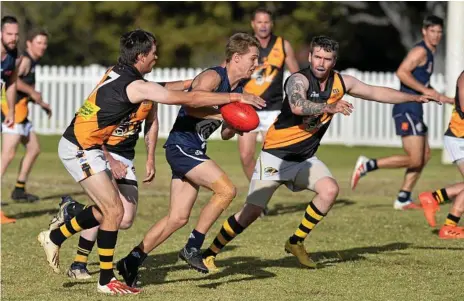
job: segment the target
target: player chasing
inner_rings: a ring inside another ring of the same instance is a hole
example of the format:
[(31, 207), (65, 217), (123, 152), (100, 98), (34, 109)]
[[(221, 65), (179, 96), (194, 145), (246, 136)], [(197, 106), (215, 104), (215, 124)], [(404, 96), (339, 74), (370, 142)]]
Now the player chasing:
[(279, 114), (282, 106), (283, 98), (283, 90), (284, 68), (285, 65), (291, 73), (297, 72), (299, 68), (293, 49), (290, 43), (282, 37), (274, 35), (272, 31), (273, 27), (273, 17), (272, 12), (264, 8), (259, 8), (254, 11), (251, 26), (255, 36), (260, 43), (259, 52), (259, 64), (246, 84), (244, 91), (261, 97), (266, 101), (267, 107), (257, 111), (260, 121), (259, 127), (250, 132), (245, 133), (238, 137), (238, 145), (242, 167), (249, 182), (251, 179), (256, 162), (255, 155), (258, 132), (264, 140), (267, 131)]
[[(423, 120), (423, 109), (421, 103), (413, 102), (395, 104), (393, 108), (393, 117), (396, 128), (396, 134), (401, 137), (403, 148), (406, 154), (376, 159), (370, 159), (364, 156), (360, 156), (355, 165), (351, 180), (351, 189), (355, 189), (360, 179), (369, 173), (378, 169), (391, 168), (406, 168), (406, 172), (402, 186), (394, 203), (394, 210), (422, 209), (419, 205), (415, 204), (411, 198), (411, 193), (418, 180), (423, 169), (430, 158), (430, 149), (427, 138), (428, 129)], [(434, 90), (430, 85), (430, 79), (433, 72), (434, 60), (434, 55), (442, 37), (443, 27), (443, 19), (435, 16), (429, 16), (424, 19), (422, 30), (423, 40), (414, 46), (398, 68), (397, 75), (401, 82), (400, 91), (414, 95), (427, 94), (443, 103), (454, 101)]]
[(190, 92), (170, 91), (156, 83), (147, 81), (142, 77), (151, 71), (157, 60), (157, 41), (153, 34), (142, 30), (136, 30), (124, 34), (120, 40), (120, 56), (117, 64), (108, 70), (98, 85), (90, 94), (61, 138), (58, 148), (59, 157), (70, 174), (79, 183), (95, 205), (87, 207), (68, 222), (56, 229), (44, 231), (39, 234), (38, 239), (44, 249), (48, 263), (55, 273), (59, 273), (59, 251), (62, 244), (75, 233), (98, 226), (97, 243), (100, 260), (100, 275), (96, 290), (100, 293), (122, 295), (139, 293), (138, 289), (132, 288), (117, 280), (113, 272), (113, 258), (119, 229), (124, 213), (124, 208), (118, 191), (113, 183), (102, 148), (116, 128), (127, 118), (137, 111), (141, 102), (150, 101), (174, 105), (182, 104), (194, 107), (220, 105), (238, 101), (261, 107), (265, 103), (259, 97), (234, 93), (214, 93), (198, 91)]
[[(229, 205), (236, 196), (236, 188), (225, 172), (212, 160), (207, 155), (207, 140), (213, 132), (222, 126), (221, 135), (224, 140), (232, 138), (236, 132), (222, 122), (222, 118), (217, 108), (207, 108), (195, 109), (182, 107), (178, 114), (176, 121), (164, 146), (166, 150), (166, 157), (172, 171), (170, 202), (170, 208), (168, 214), (154, 225), (145, 235), (141, 243), (137, 246), (124, 258), (117, 263), (117, 269), (129, 286), (136, 286), (138, 270), (149, 253), (169, 238), (173, 233), (187, 224), (200, 187), (204, 187), (213, 192), (211, 199), (202, 210), (197, 223), (190, 235), (186, 244), (179, 252), (179, 257), (191, 267), (201, 272), (208, 273), (207, 269), (203, 262), (200, 251), (206, 234), (216, 220)], [(243, 79), (249, 78), (257, 65), (259, 44), (255, 38), (247, 34), (237, 33), (230, 37), (226, 47), (226, 67), (215, 67), (209, 68), (196, 77), (193, 81), (189, 91), (205, 91), (242, 93), (243, 87), (241, 83)]]
[[(123, 230), (131, 228), (135, 218), (139, 200), (138, 187), (134, 164), (135, 154), (135, 148), (142, 128), (142, 124), (145, 120), (144, 131), (144, 139), (147, 152), (146, 171), (143, 182), (148, 184), (152, 182), (155, 176), (155, 154), (159, 125), (157, 115), (157, 104), (150, 101), (139, 103), (137, 111), (126, 119), (115, 129), (103, 148), (108, 167), (112, 174), (124, 208), (124, 214), (119, 229)], [(88, 259), (97, 238), (98, 226), (81, 232), (75, 258), (67, 272), (68, 277), (82, 280), (92, 278), (87, 268)], [(57, 228), (75, 216), (84, 209), (84, 205), (67, 196), (63, 198), (58, 212), (50, 224), (50, 230)], [(164, 83), (159, 83), (169, 90), (182, 91), (191, 84), (191, 80)]]
[[(26, 43), (27, 47), (22, 58), (18, 68), (17, 93), (15, 108), (15, 124), (13, 128), (6, 127), (2, 128), (3, 137), (2, 141), (3, 145), (2, 150), (2, 176), (15, 156), (17, 147), (20, 143), (24, 145), (26, 150), (24, 157), (22, 158), (16, 184), (14, 189), (11, 194), (12, 199), (19, 202), (34, 202), (40, 199), (38, 196), (26, 192), (25, 188), (28, 177), (36, 160), (40, 153), (40, 148), (38, 136), (33, 130), (33, 126), (31, 122), (28, 118), (28, 105), (29, 101), (33, 101), (43, 109), (50, 118), (52, 112), (48, 104), (43, 101), (40, 93), (35, 90), (35, 67), (43, 56), (47, 48), (48, 42), (48, 33), (42, 30), (35, 29), (29, 33)], [(8, 113), (8, 107), (2, 103), (2, 114)]]
[(266, 135), (263, 148), (256, 165), (245, 204), (241, 210), (227, 219), (209, 248), (203, 254), (204, 262), (210, 271), (218, 271), (214, 261), (218, 253), (233, 239), (242, 232), (258, 218), (278, 187), (284, 184), (292, 191), (312, 190), (317, 194), (308, 205), (301, 222), (294, 233), (285, 243), (285, 251), (294, 255), (303, 266), (314, 269), (317, 265), (305, 250), (304, 241), (317, 224), (324, 218), (334, 203), (339, 191), (339, 187), (326, 165), (315, 156), (321, 140), (329, 126), (334, 115), (338, 113), (348, 116), (352, 113), (353, 105), (341, 99), (345, 93), (360, 98), (384, 103), (425, 102), (430, 101), (425, 97), (401, 92), (388, 88), (368, 85), (349, 75), (343, 75), (333, 71), (338, 53), (338, 43), (330, 38), (322, 36), (314, 37), (311, 43), (309, 57), (310, 67), (303, 69), (289, 77), (285, 84), (286, 97), (280, 114)]
[[(439, 238), (444, 239), (464, 239), (464, 228), (457, 226), (464, 212), (464, 182), (460, 182), (437, 190), (433, 192), (424, 192), (419, 195), (419, 199), (422, 205), (426, 219), (431, 227), (436, 227), (436, 221), (435, 215), (441, 205), (455, 200), (446, 219), (439, 232)], [(464, 84), (464, 72), (462, 72), (457, 81), (454, 108), (448, 128), (444, 136), (444, 145), (452, 160), (456, 165), (464, 178)]]

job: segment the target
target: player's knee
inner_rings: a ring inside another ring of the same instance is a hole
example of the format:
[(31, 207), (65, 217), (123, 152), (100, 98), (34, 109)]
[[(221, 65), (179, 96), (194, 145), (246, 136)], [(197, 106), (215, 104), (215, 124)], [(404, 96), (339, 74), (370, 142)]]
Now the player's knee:
[(424, 162), (424, 158), (419, 156), (413, 156), (409, 158), (409, 163), (408, 167), (409, 169), (418, 170), (422, 169), (425, 163)]
[(27, 150), (27, 152), (28, 152), (30, 156), (35, 158), (38, 157), (41, 151), (39, 146), (38, 145), (33, 147), (32, 147)]
[(319, 197), (324, 200), (324, 201), (333, 203), (336, 199), (339, 193), (339, 188), (338, 184), (334, 181), (328, 181), (325, 186), (323, 190), (318, 193)]
[(248, 166), (246, 165), (252, 164), (252, 163), (254, 159), (254, 151), (252, 150), (248, 150), (240, 152), (240, 156), (242, 164)]
[(183, 227), (188, 223), (189, 219), (189, 217), (188, 216), (176, 215), (175, 216), (171, 216), (169, 217), (168, 222), (170, 226), (171, 227), (177, 230)]
[(122, 222), (121, 220), (120, 227), (118, 227), (122, 230), (126, 230), (130, 228), (131, 228), (131, 227), (133, 223), (133, 218), (129, 218), (123, 217)]
[(224, 173), (221, 177), (212, 184), (212, 188), (214, 193), (212, 200), (215, 204), (225, 210), (236, 196), (237, 192), (235, 185), (231, 181)]
[(100, 206), (100, 209), (105, 219), (109, 219), (117, 223), (118, 224), (120, 224), (123, 219), (124, 215), (124, 208), (120, 199), (118, 197), (113, 200), (109, 202), (108, 202), (102, 206)]

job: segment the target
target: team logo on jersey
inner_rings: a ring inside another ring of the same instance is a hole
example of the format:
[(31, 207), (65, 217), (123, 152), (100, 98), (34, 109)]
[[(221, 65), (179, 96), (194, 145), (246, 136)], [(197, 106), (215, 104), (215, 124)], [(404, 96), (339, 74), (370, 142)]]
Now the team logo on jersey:
[(84, 118), (82, 119), (88, 120), (97, 114), (98, 110), (99, 112), (101, 108), (96, 105), (87, 100), (86, 100), (79, 110), (77, 114), (78, 116)]
[(339, 89), (336, 88), (332, 90), (332, 92), (335, 96), (336, 95), (340, 93)]
[(314, 91), (312, 91), (310, 95), (310, 98), (316, 98), (320, 96), (318, 92)]
[(402, 122), (401, 126), (401, 130), (404, 131), (408, 131), (409, 127), (409, 123), (407, 122)]
[(195, 153), (196, 156), (200, 156), (203, 155), (203, 152), (199, 150), (196, 150)]
[(278, 171), (278, 170), (272, 167), (266, 167), (264, 170), (264, 174), (267, 176), (271, 176), (279, 172)]

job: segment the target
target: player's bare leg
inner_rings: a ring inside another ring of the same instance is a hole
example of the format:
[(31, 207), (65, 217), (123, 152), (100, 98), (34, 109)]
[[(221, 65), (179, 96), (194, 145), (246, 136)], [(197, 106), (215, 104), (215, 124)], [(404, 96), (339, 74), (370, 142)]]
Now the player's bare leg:
[[(287, 241), (285, 245), (285, 251), (294, 255), (303, 266), (310, 268), (316, 268), (317, 264), (311, 260), (304, 246), (304, 241), (318, 223), (324, 218), (335, 202), (339, 192), (339, 187), (336, 181), (330, 177), (324, 177), (316, 181), (313, 189), (316, 193), (316, 195), (307, 207), (302, 220), (300, 224), (292, 236)], [(297, 186), (304, 187), (302, 184)]]
[(15, 188), (12, 193), (12, 199), (20, 201), (33, 202), (39, 199), (36, 195), (30, 194), (26, 192), (25, 187), (29, 175), (31, 171), (32, 167), (40, 153), (40, 149), (39, 140), (35, 132), (30, 132), (28, 136), (21, 136), (21, 143), (26, 147), (26, 152), (24, 156), (21, 161), (20, 168), (17, 180), (17, 184)]
[(185, 247), (179, 252), (179, 257), (185, 261), (193, 268), (201, 272), (209, 272), (204, 264), (200, 251), (204, 241), (206, 234), (222, 213), (229, 205), (236, 196), (236, 189), (233, 183), (221, 168), (213, 160), (208, 160), (194, 168), (186, 174), (186, 177), (193, 182), (212, 191), (213, 195), (208, 203), (202, 210), (197, 223), (194, 229), (191, 233)]
[(240, 211), (230, 217), (224, 222), (222, 227), (211, 245), (203, 254), (203, 261), (208, 270), (212, 272), (219, 271), (215, 264), (215, 257), (229, 242), (242, 232), (255, 221), (259, 217), (274, 193), (282, 183), (277, 181), (252, 180), (250, 184), (249, 193), (247, 197), (247, 202)]
[(238, 136), (238, 145), (241, 163), (244, 172), (250, 182), (256, 164), (255, 153), (257, 141), (256, 141), (258, 133), (256, 132), (250, 132), (248, 133), (244, 133), (240, 136)]
[(6, 171), (6, 170), (11, 162), (14, 158), (16, 153), (17, 147), (21, 140), (21, 136), (19, 134), (15, 134), (3, 133), (2, 136), (2, 143), (1, 166), (1, 174), (2, 180)]
[[(74, 260), (67, 272), (68, 277), (82, 280), (92, 278), (87, 268), (88, 257), (90, 254), (97, 238), (98, 226), (93, 228), (82, 231), (80, 236), (76, 255)], [(131, 227), (136, 215), (138, 200), (138, 190), (137, 186), (124, 184), (118, 184), (114, 183), (118, 189), (120, 198), (121, 198), (124, 209), (124, 214), (119, 229), (122, 230), (128, 229)]]
[(405, 210), (406, 209), (419, 209), (420, 207), (412, 202), (410, 198), (411, 192), (420, 176), (423, 168), (430, 158), (430, 148), (428, 144), (426, 136), (404, 136), (402, 138), (403, 148), (406, 154), (402, 155), (397, 155), (376, 159), (371, 159), (361, 156), (358, 160), (355, 167), (352, 178), (352, 189), (355, 188), (360, 178), (369, 172), (379, 169), (407, 168), (402, 187), (394, 204), (395, 209)]
[(135, 288), (138, 277), (138, 270), (149, 253), (171, 236), (174, 232), (182, 227), (188, 222), (192, 208), (198, 195), (199, 186), (186, 179), (182, 180), (177, 178), (171, 180), (170, 197), (170, 206), (168, 214), (151, 227), (145, 235), (141, 243), (137, 246), (125, 257), (118, 261), (117, 268), (120, 274), (124, 279), (127, 285)]

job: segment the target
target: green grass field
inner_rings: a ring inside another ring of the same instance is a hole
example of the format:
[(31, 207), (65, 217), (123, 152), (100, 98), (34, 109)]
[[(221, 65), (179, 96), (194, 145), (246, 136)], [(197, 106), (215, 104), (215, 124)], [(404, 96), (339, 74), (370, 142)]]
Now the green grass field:
[[(338, 201), (332, 210), (305, 242), (314, 259), (324, 264), (322, 269), (314, 270), (301, 269), (295, 258), (284, 253), (284, 243), (298, 225), (306, 205), (314, 194), (307, 192), (293, 193), (282, 187), (270, 203), (271, 215), (258, 221), (232, 242), (218, 258), (217, 263), (222, 269), (220, 273), (203, 275), (191, 270), (176, 258), (178, 250), (183, 246), (198, 217), (202, 205), (208, 201), (210, 193), (202, 190), (188, 225), (173, 235), (166, 243), (149, 255), (142, 270), (143, 292), (128, 299), (159, 300), (408, 300), (464, 300), (462, 285), (462, 272), (464, 241), (439, 241), (436, 230), (429, 228), (421, 212), (398, 212), (393, 210), (392, 204), (402, 180), (403, 170), (379, 170), (363, 179), (355, 193), (350, 190), (349, 184), (352, 168), (359, 154), (377, 157), (400, 152), (400, 149), (375, 148), (352, 148), (340, 146), (322, 146), (317, 155), (326, 163), (339, 182), (341, 189)], [(20, 156), (12, 164), (2, 182), (2, 198), (7, 204), (2, 207), (9, 216), (17, 218), (17, 223), (2, 226), (1, 279), (3, 300), (104, 300), (111, 298), (97, 294), (98, 257), (92, 253), (89, 268), (95, 278), (87, 281), (75, 281), (53, 273), (46, 262), (44, 253), (36, 238), (38, 233), (47, 227), (51, 217), (55, 212), (61, 195), (70, 194), (76, 199), (87, 202), (87, 198), (59, 161), (56, 151), (59, 137), (41, 136), (42, 153), (27, 185), (28, 190), (39, 195), (43, 199), (35, 204), (17, 204), (8, 199), (14, 184)], [(160, 140), (156, 158), (157, 180), (149, 186), (140, 185), (140, 206), (134, 226), (129, 230), (120, 233), (115, 258), (119, 259), (141, 240), (146, 230), (168, 211), (170, 172)], [(225, 218), (236, 212), (243, 205), (247, 190), (247, 181), (241, 169), (235, 142), (210, 142), (209, 153), (230, 176), (238, 188), (238, 196), (207, 236), (204, 247), (209, 246)], [(436, 150), (413, 195), (416, 199), (418, 191), (436, 188), (462, 180), (455, 167), (440, 165), (441, 152)], [(62, 270), (66, 269), (74, 257), (78, 237), (73, 237), (63, 245), (60, 256)], [(136, 165), (139, 177), (143, 178), (145, 154), (140, 140)], [(449, 206), (444, 206), (438, 215), (440, 223), (445, 219)]]

